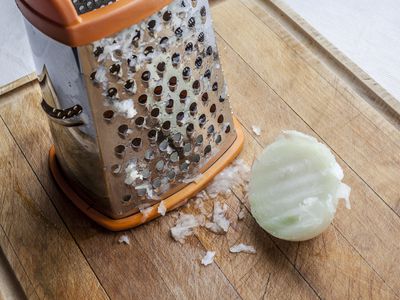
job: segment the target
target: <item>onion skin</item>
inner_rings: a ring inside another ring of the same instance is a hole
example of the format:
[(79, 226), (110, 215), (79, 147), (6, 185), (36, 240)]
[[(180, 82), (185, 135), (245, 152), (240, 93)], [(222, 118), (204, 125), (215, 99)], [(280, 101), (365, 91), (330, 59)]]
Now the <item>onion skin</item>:
[(252, 214), (261, 227), (275, 237), (290, 241), (303, 241), (311, 239), (322, 233), (331, 223), (335, 215), (339, 197), (346, 198), (348, 207), (348, 199), (351, 189), (340, 181), (344, 178), (343, 171), (336, 161), (333, 155), (327, 146), (319, 142), (314, 138), (296, 131), (285, 131), (275, 142), (269, 145), (255, 162), (252, 168), (249, 193), (250, 204)]

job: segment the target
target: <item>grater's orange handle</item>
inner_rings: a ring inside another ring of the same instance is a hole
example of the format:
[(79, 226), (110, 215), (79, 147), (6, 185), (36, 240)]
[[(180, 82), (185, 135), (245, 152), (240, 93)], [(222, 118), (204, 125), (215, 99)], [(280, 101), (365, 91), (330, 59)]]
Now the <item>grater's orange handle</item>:
[(99, 9), (80, 15), (76, 11), (71, 0), (16, 0), (17, 5), (26, 19), (34, 26), (45, 34), (62, 43), (72, 47), (83, 46), (100, 39), (114, 34), (130, 26), (138, 23), (150, 16), (172, 2), (172, 0), (120, 0), (116, 2)]

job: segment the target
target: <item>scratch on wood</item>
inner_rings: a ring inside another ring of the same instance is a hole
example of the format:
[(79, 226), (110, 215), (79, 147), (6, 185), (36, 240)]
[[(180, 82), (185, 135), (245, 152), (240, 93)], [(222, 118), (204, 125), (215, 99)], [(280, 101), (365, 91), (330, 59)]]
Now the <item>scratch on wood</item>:
[(265, 299), (265, 298), (267, 294), (269, 284), (271, 275), (271, 273), (269, 273), (267, 281), (263, 295), (261, 299)]

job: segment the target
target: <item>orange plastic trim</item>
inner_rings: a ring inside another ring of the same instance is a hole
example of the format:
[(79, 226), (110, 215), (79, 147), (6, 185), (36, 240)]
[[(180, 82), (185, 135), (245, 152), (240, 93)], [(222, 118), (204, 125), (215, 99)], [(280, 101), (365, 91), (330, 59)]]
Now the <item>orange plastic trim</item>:
[(38, 29), (47, 35), (56, 40), (72, 47), (82, 46), (119, 32), (122, 30), (140, 22), (160, 10), (165, 6), (172, 2), (172, 0), (120, 0), (104, 7), (81, 15), (77, 14), (71, 0), (16, 0), (17, 5), (26, 19)]
[[(116, 220), (108, 217), (102, 214), (87, 204), (69, 184), (63, 175), (58, 165), (54, 146), (50, 148), (49, 163), (51, 172), (56, 182), (65, 194), (85, 215), (101, 226), (112, 231), (119, 231), (133, 228), (150, 221), (160, 216), (158, 209), (159, 204), (154, 205), (146, 219), (141, 212), (131, 216)], [(234, 117), (234, 124), (237, 134), (237, 138), (230, 148), (209, 168), (197, 182), (190, 183), (186, 187), (164, 200), (164, 204), (167, 210), (170, 211), (184, 205), (187, 201), (198, 193), (207, 186), (216, 175), (220, 172), (236, 158), (242, 150), (244, 142), (244, 136), (242, 128), (238, 120)]]

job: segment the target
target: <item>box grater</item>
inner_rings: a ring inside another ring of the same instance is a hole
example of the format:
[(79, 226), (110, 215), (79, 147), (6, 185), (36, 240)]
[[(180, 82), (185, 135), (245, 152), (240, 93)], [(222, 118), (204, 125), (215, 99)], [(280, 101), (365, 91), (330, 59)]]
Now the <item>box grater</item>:
[(158, 207), (161, 200), (168, 211), (180, 206), (204, 187), (217, 173), (239, 153), (243, 143), (243, 135), (232, 115), (219, 57), (207, 0), (176, 0), (172, 1), (134, 0), (53, 0), (49, 1), (17, 0), (17, 4), (24, 15), (43, 97), (42, 108), (47, 115), (55, 144), (50, 153), (50, 166), (56, 181), (69, 198), (87, 215), (98, 223), (112, 230), (121, 230), (141, 224), (158, 216)]

